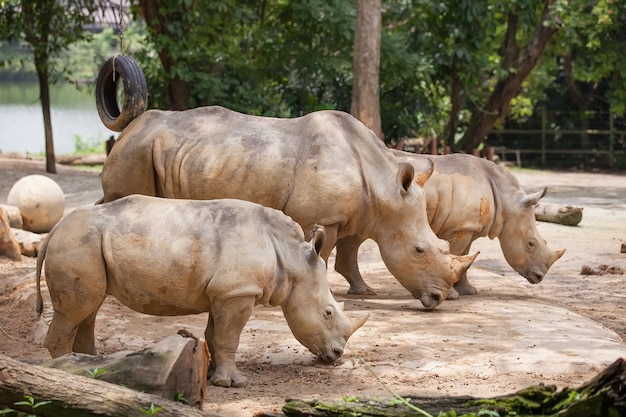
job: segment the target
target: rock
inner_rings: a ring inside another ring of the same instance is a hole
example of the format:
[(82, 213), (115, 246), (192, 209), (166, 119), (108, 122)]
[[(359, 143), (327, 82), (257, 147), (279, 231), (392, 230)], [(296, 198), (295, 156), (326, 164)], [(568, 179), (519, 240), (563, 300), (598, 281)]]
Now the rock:
[(62, 190), (58, 184), (53, 180), (43, 175), (30, 175), (22, 178), (15, 183), (10, 190), (7, 199), (7, 204), (18, 207), (22, 215), (23, 229), (37, 233), (47, 233), (63, 217), (65, 206), (65, 198)]

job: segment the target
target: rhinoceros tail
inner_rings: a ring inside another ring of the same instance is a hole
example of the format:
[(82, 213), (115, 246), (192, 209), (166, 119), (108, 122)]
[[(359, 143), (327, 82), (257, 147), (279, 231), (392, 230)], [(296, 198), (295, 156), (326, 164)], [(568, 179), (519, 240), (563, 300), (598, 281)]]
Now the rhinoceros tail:
[(52, 235), (54, 228), (53, 229), (44, 240), (41, 245), (38, 252), (36, 267), (36, 290), (37, 294), (36, 305), (36, 310), (39, 316), (42, 314), (44, 305), (43, 300), (41, 293), (41, 276), (42, 268), (49, 240)]

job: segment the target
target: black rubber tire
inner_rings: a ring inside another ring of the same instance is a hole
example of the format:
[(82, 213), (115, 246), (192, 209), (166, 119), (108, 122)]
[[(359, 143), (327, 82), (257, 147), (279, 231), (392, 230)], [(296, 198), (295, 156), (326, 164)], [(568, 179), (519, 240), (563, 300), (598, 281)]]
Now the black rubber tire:
[[(109, 59), (102, 65), (97, 78), (95, 95), (97, 110), (101, 120), (106, 127), (113, 131), (120, 132), (134, 119), (144, 112), (147, 106), (147, 86), (143, 72), (135, 60), (127, 56), (119, 55)], [(122, 109), (120, 110), (117, 97), (117, 90), (119, 81), (122, 80), (124, 93)]]

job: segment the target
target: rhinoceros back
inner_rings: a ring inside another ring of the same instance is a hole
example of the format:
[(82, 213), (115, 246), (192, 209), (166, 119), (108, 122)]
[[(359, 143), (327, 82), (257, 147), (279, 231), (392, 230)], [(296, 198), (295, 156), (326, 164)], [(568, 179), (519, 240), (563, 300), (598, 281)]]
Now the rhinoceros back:
[[(303, 226), (309, 225), (312, 221), (324, 224), (347, 221), (345, 217), (353, 216), (370, 200), (369, 189), (382, 179), (394, 178), (397, 165), (382, 143), (358, 121), (340, 112), (318, 112), (299, 118), (285, 119), (250, 116), (218, 107), (204, 107), (183, 112), (147, 111), (127, 127), (113, 148), (103, 167), (102, 180), (105, 202), (132, 194), (142, 194), (173, 198), (200, 199), (232, 198), (249, 200), (266, 206), (282, 210)], [(327, 212), (328, 203), (342, 201), (340, 214)], [(379, 187), (378, 193), (392, 192)]]

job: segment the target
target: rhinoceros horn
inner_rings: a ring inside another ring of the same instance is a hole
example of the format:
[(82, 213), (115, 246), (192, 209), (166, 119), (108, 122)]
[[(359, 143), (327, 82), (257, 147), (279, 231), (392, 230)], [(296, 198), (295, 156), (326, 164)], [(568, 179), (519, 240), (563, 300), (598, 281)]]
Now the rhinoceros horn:
[[(346, 314), (351, 324), (351, 328), (350, 336), (357, 330), (367, 321), (369, 317), (369, 313), (364, 313), (362, 314), (358, 314), (354, 315)], [(338, 302), (338, 307), (339, 305), (340, 310), (344, 311), (344, 302)]]
[(350, 320), (352, 329), (351, 330), (350, 337), (357, 330), (367, 321), (369, 317), (369, 313), (364, 313), (353, 317), (349, 316), (348, 316)]
[(476, 253), (472, 255), (452, 256), (452, 266), (453, 270), (458, 277), (461, 277), (467, 270), (471, 265), (479, 254), (481, 251), (477, 251)]

